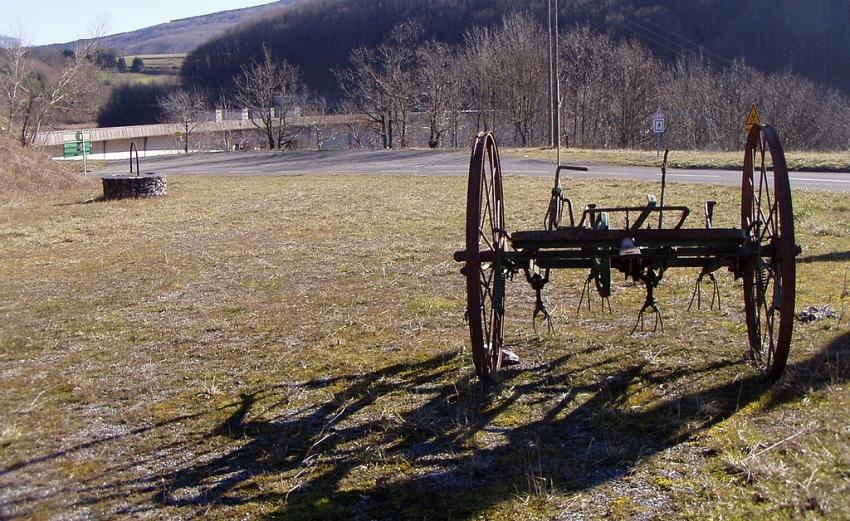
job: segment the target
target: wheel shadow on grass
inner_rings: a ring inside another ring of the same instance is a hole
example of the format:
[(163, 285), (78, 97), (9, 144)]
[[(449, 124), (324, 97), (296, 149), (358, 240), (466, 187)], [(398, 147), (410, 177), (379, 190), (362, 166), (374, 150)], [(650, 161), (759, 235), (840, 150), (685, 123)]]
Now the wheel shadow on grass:
[[(313, 380), (296, 386), (242, 396), (230, 417), (209, 435), (243, 441), (236, 449), (155, 478), (168, 484), (159, 499), (165, 504), (202, 507), (219, 504), (238, 505), (261, 502), (278, 506), (270, 517), (376, 519), (463, 517), (481, 512), (507, 498), (544, 492), (548, 487), (570, 491), (584, 490), (629, 474), (644, 457), (680, 445), (762, 397), (771, 387), (759, 373), (712, 385), (705, 385), (735, 362), (718, 362), (667, 373), (657, 372), (648, 363), (579, 365), (583, 352), (531, 367), (506, 372), (501, 384), (485, 391), (467, 375), (460, 376), (456, 357), (436, 357), (419, 363), (399, 364), (361, 374)], [(789, 366), (789, 376), (773, 389), (766, 407), (777, 407), (817, 388), (848, 381), (850, 374), (850, 334), (844, 334), (811, 359)], [(699, 389), (652, 402), (646, 407), (634, 408), (628, 398), (637, 385), (659, 389), (679, 379)], [(582, 371), (600, 372), (597, 382), (575, 385), (575, 376)], [(277, 488), (255, 484), (272, 475), (282, 485)], [(308, 397), (314, 393), (331, 395), (316, 404)], [(392, 404), (407, 397), (407, 405), (393, 410)], [(294, 406), (294, 395), (306, 402), (303, 407)]]
[[(620, 479), (639, 468), (641, 459), (690, 441), (747, 405), (758, 401), (768, 410), (799, 399), (811, 391), (850, 380), (850, 333), (844, 333), (812, 358), (788, 366), (788, 376), (773, 387), (760, 375), (736, 362), (721, 361), (665, 371), (641, 358), (629, 360), (596, 346), (546, 362), (505, 371), (502, 383), (485, 390), (469, 374), (465, 355), (450, 353), (415, 362), (395, 364), (369, 371), (280, 385), (241, 396), (226, 406), (228, 417), (209, 428), (187, 425), (173, 444), (136, 455), (134, 461), (103, 470), (108, 479), (83, 490), (77, 508), (137, 498), (111, 513), (135, 515), (177, 510), (185, 517), (233, 507), (272, 518), (325, 519), (427, 519), (462, 518), (482, 513), (506, 499), (546, 494), (549, 489), (575, 493)], [(651, 391), (661, 394), (636, 407), (637, 393)], [(132, 447), (132, 440), (123, 439), (122, 446)]]
[(841, 252), (830, 252), (822, 254), (805, 256), (798, 258), (798, 262), (802, 264), (806, 264), (824, 262), (838, 262), (850, 260), (850, 251), (845, 251)]

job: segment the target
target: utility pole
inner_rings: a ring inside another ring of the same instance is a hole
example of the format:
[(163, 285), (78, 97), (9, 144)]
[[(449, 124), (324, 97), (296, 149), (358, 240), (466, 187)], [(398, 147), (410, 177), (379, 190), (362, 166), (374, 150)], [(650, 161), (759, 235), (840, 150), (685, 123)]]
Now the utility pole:
[(549, 147), (555, 147), (555, 132), (554, 95), (553, 83), (554, 79), (553, 48), (552, 19), (552, 0), (548, 0), (547, 20), (548, 34), (548, 84), (549, 106)]
[(558, 22), (558, 0), (555, 0), (555, 25), (554, 29), (555, 35), (555, 48), (553, 54), (555, 58), (554, 72), (555, 80), (555, 114), (554, 118), (555, 124), (555, 146), (558, 156), (558, 165), (561, 165), (561, 78), (558, 73), (560, 69), (559, 64), (560, 34), (560, 28)]
[(549, 96), (549, 147), (557, 149), (557, 159), (560, 166), (560, 147), (561, 141), (560, 112), (561, 106), (559, 72), (559, 25), (558, 0), (548, 0), (548, 42)]

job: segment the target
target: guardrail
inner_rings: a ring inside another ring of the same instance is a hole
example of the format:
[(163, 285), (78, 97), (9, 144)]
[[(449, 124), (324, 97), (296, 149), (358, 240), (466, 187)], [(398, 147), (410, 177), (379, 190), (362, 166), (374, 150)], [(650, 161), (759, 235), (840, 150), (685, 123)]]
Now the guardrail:
[[(90, 133), (92, 142), (132, 139), (159, 136), (172, 136), (183, 131), (183, 125), (179, 123), (162, 123), (162, 124), (100, 128), (86, 129)], [(287, 124), (296, 127), (306, 127), (318, 125), (337, 125), (368, 122), (367, 117), (359, 115), (298, 116), (287, 119)], [(193, 133), (199, 133), (255, 129), (256, 125), (249, 119), (227, 119), (220, 121), (204, 121), (195, 127)], [(62, 146), (64, 142), (64, 137), (67, 130), (57, 130), (48, 132), (39, 133), (36, 137), (35, 144), (42, 146)]]

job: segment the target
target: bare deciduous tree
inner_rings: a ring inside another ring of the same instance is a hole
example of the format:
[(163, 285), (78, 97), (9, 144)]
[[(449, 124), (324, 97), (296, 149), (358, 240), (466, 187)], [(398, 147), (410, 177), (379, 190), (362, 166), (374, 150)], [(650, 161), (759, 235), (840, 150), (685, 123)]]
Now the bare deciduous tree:
[[(345, 124), (348, 137), (348, 149), (377, 148), (376, 136), (381, 136), (374, 131), (374, 120), (370, 123), (364, 123), (355, 120)], [(362, 114), (360, 106), (356, 104), (350, 99), (343, 99), (338, 105), (337, 112), (344, 114)]]
[(671, 138), (666, 143), (689, 148), (697, 148), (698, 144), (711, 143), (713, 148), (718, 146), (719, 136), (718, 120), (716, 110), (721, 97), (716, 75), (707, 61), (699, 56), (680, 56), (662, 75), (662, 82), (659, 95), (660, 103), (671, 118), (669, 124)]
[(325, 143), (338, 137), (339, 133), (338, 129), (328, 125), (323, 122), (324, 116), (328, 115), (328, 104), (325, 98), (320, 96), (311, 96), (305, 99), (305, 111), (307, 116), (311, 117), (310, 122), (310, 130), (312, 140), (315, 145), (317, 151), (321, 151)]
[(475, 28), (465, 36), (464, 61), (467, 65), (466, 72), (466, 82), (476, 113), (476, 131), (487, 130), (495, 132), (498, 130), (499, 114), (502, 108), (502, 101), (497, 82), (494, 81), (498, 74), (498, 65), (496, 57), (498, 50), (493, 31), (488, 28)]
[(350, 67), (336, 71), (338, 81), (350, 104), (352, 112), (363, 114), (373, 122), (382, 141), (382, 148), (392, 148), (391, 119), (392, 106), (386, 83), (378, 67), (375, 51), (365, 48), (359, 48), (352, 51), (349, 59)]
[(93, 38), (80, 43), (73, 53), (65, 55), (62, 68), (54, 78), (49, 78), (43, 73), (35, 69), (21, 38), (7, 40), (0, 51), (0, 88), (2, 92), (4, 108), (4, 117), (8, 118), (8, 124), (10, 131), (14, 128), (21, 143), (25, 145), (34, 144), (37, 133), (58, 114), (81, 108), (87, 94), (93, 91), (97, 84), (90, 79), (95, 77), (96, 67), (91, 61), (95, 55), (97, 38)]
[(201, 91), (193, 89), (189, 90), (179, 89), (172, 92), (157, 101), (162, 109), (164, 121), (181, 123), (182, 131), (182, 137), (184, 153), (189, 153), (191, 135), (202, 126), (205, 121), (201, 116), (208, 108), (207, 95)]
[[(231, 108), (230, 100), (224, 92), (220, 92), (214, 104), (214, 107), (217, 112), (221, 114), (222, 119), (227, 118), (228, 113)], [(221, 139), (219, 143), (223, 150), (228, 151), (233, 149), (234, 145), (232, 137), (232, 131), (225, 129), (220, 134)]]
[(11, 130), (12, 122), (16, 120), (17, 115), (22, 106), (25, 93), (25, 85), (32, 72), (30, 64), (26, 57), (26, 49), (19, 38), (4, 38), (4, 41), (0, 42), (0, 49), (2, 49), (2, 58), (0, 58), (0, 93), (3, 97), (4, 113), (6, 125), (6, 130)]
[(568, 33), (560, 40), (561, 68), (560, 72), (562, 91), (562, 122), (567, 146), (594, 147), (604, 144), (607, 119), (607, 113), (612, 86), (609, 64), (614, 61), (615, 44), (611, 38), (594, 32), (585, 26)]
[(409, 117), (415, 97), (414, 67), (415, 54), (412, 48), (422, 29), (414, 23), (405, 23), (395, 28), (387, 41), (375, 48), (358, 48), (351, 52), (349, 68), (335, 71), (342, 90), (357, 108), (358, 112), (367, 116), (376, 126), (384, 148), (392, 148), (396, 145), (395, 138), (399, 137), (398, 145), (405, 147), (407, 143), (407, 130), (409, 123)]
[(429, 133), (428, 144), (430, 148), (439, 147), (446, 132), (452, 130), (452, 143), (457, 143), (457, 128), (462, 101), (464, 80), (460, 72), (461, 67), (456, 50), (446, 44), (431, 41), (417, 50), (418, 73), (417, 80), (421, 108), (427, 116)]
[(648, 122), (657, 105), (656, 88), (661, 70), (660, 64), (645, 47), (631, 41), (619, 45), (616, 50), (613, 71), (613, 82), (616, 87), (613, 91), (612, 108), (617, 143), (620, 148), (629, 148), (638, 145), (643, 134), (648, 131)]
[(505, 99), (508, 112), (520, 145), (525, 146), (533, 143), (535, 132), (548, 114), (547, 105), (547, 77), (546, 46), (543, 30), (539, 23), (524, 15), (513, 15), (506, 18), (498, 35), (499, 51), (497, 55), (499, 87)]
[(269, 50), (264, 47), (264, 58), (262, 63), (252, 62), (249, 66), (242, 66), (242, 73), (233, 79), (236, 87), (235, 98), (237, 103), (249, 109), (250, 118), (253, 124), (263, 132), (271, 149), (287, 146), (294, 140), (296, 134), (288, 123), (295, 110), (303, 103), (304, 87), (297, 68), (282, 60), (276, 61)]
[(470, 65), (470, 87), (478, 107), (479, 119), (479, 128), (495, 130), (496, 122), (503, 110), (512, 125), (516, 143), (523, 145), (531, 144), (547, 113), (547, 46), (541, 26), (526, 15), (513, 14), (505, 18), (501, 27), (494, 30), (477, 28), (466, 36), (466, 60)]

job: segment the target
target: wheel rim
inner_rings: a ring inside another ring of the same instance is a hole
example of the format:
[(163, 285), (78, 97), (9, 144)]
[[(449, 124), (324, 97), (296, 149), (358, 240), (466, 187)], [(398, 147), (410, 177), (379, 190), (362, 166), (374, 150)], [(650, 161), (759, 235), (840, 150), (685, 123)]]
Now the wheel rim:
[[(742, 188), (742, 228), (747, 231), (754, 251), (743, 270), (743, 286), (749, 345), (749, 356), (773, 381), (782, 375), (789, 355), (794, 315), (796, 276), (796, 254), (790, 186), (785, 158), (778, 134), (771, 126), (757, 126), (749, 133), (745, 155)], [(768, 170), (772, 166), (772, 184)]]
[(466, 243), (467, 261), (466, 267), (468, 310), (471, 343), (476, 374), (482, 382), (490, 382), (501, 366), (504, 340), (504, 302), (506, 274), (501, 261), (506, 239), (501, 168), (497, 147), (492, 133), (481, 133), (478, 136), (473, 147), (468, 184)]

